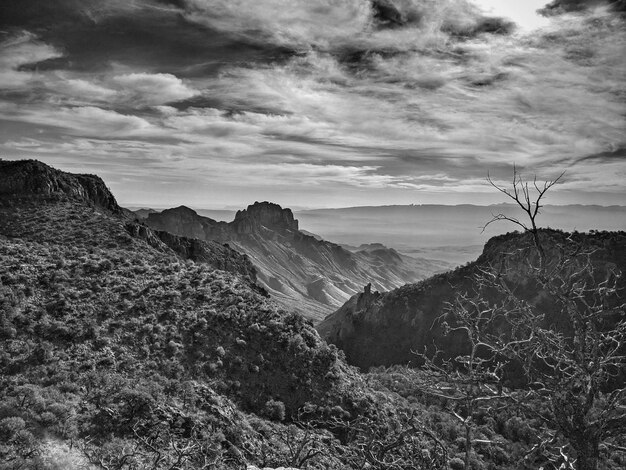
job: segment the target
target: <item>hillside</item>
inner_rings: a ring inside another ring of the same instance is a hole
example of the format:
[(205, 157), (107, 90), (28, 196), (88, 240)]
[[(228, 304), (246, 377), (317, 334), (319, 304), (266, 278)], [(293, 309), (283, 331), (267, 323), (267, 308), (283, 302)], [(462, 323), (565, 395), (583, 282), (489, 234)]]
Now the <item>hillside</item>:
[[(407, 285), (388, 292), (379, 293), (368, 289), (354, 296), (339, 309), (316, 326), (323, 338), (345, 352), (348, 362), (364, 369), (374, 366), (401, 364), (415, 364), (419, 362), (415, 352), (436, 346), (450, 357), (464, 353), (467, 346), (462, 335), (444, 335), (442, 320), (448, 306), (460, 292), (473, 292), (478, 288), (473, 277), (480, 271), (492, 267), (505, 271), (515, 287), (517, 295), (546, 311), (546, 322), (557, 327), (565, 322), (554, 312), (550, 311), (550, 303), (529, 279), (527, 261), (528, 252), (524, 247), (530, 246), (531, 241), (528, 234), (511, 233), (492, 238), (485, 246), (482, 254), (477, 260), (448, 273), (440, 274), (418, 283)], [(557, 256), (557, 246), (566, 243), (575, 243), (592, 252), (595, 266), (600, 270), (607, 266), (612, 266), (626, 273), (626, 232), (596, 232), (588, 234), (577, 233), (571, 234), (546, 229), (540, 232), (551, 256)], [(626, 298), (626, 282), (623, 277), (619, 280), (622, 296)], [(493, 301), (499, 298), (493, 294)]]
[(257, 203), (237, 212), (232, 222), (220, 222), (199, 215), (193, 210), (183, 206), (148, 215), (144, 222), (152, 228), (199, 240), (213, 240), (224, 243), (249, 256), (257, 271), (258, 280), (277, 302), (287, 309), (296, 310), (309, 318), (318, 321), (341, 305), (352, 295), (371, 283), (375, 289), (387, 290), (422, 279), (435, 272), (442, 271), (448, 264), (409, 257), (381, 245), (352, 250), (348, 250), (338, 245), (318, 238), (302, 231), (290, 210), (268, 202)]
[[(0, 163), (0, 435), (0, 468), (168, 468), (205, 468), (203, 462), (214, 462), (209, 468), (239, 468), (246, 463), (289, 464), (284, 445), (274, 440), (288, 429), (280, 423), (306, 404), (312, 414), (318, 407), (341, 406), (348, 410), (368, 409), (374, 401), (357, 405), (364, 392), (349, 392), (360, 380), (338, 357), (336, 349), (325, 344), (306, 320), (277, 309), (253, 283), (253, 271), (246, 258), (221, 245), (156, 233), (125, 218), (100, 178), (66, 174), (35, 161)], [(317, 457), (318, 468), (328, 468), (330, 460)]]

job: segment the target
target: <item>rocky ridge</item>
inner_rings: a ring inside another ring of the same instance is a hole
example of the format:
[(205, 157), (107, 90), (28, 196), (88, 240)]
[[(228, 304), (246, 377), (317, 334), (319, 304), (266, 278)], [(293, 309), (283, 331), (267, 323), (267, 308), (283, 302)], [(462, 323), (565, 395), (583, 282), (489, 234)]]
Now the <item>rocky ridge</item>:
[(82, 174), (71, 174), (55, 169), (35, 160), (10, 161), (0, 160), (0, 196), (27, 197), (35, 195), (51, 198), (57, 198), (66, 197), (91, 203), (97, 206), (120, 215), (122, 210), (102, 179), (96, 175)]
[[(220, 243), (212, 241), (204, 241), (176, 236), (163, 231), (154, 230), (137, 222), (137, 218), (120, 207), (115, 198), (101, 178), (95, 175), (72, 174), (56, 169), (36, 160), (6, 161), (0, 159), (0, 205), (32, 207), (38, 203), (75, 202), (88, 204), (114, 216), (119, 223), (132, 237), (146, 241), (150, 246), (163, 253), (174, 254), (182, 258), (205, 263), (216, 269), (239, 275), (261, 294), (268, 295), (265, 291), (257, 285), (256, 270), (246, 255)], [(19, 226), (15, 226), (16, 219), (7, 219), (0, 226), (6, 235), (19, 232)]]

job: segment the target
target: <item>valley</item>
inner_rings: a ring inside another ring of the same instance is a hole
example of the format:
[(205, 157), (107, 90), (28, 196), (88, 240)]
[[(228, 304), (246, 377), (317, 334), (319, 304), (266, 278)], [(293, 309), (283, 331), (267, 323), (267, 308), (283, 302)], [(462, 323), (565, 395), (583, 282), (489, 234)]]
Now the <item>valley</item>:
[(370, 283), (378, 290), (387, 290), (423, 279), (435, 273), (448, 269), (451, 265), (445, 262), (408, 256), (379, 244), (346, 248), (299, 229), (299, 224), (291, 210), (268, 202), (258, 202), (236, 213), (232, 222), (217, 221), (200, 215), (193, 210), (183, 206), (152, 213), (140, 220), (151, 228), (191, 238), (228, 244), (248, 256), (256, 269), (259, 283), (271, 294), (272, 298), (287, 310), (294, 310), (317, 322), (339, 307), (354, 294)]

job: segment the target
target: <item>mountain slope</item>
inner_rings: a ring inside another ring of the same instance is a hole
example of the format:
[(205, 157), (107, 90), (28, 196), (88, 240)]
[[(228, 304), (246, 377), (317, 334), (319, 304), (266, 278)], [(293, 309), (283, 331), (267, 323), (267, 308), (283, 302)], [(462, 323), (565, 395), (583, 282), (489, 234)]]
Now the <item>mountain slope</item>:
[[(435, 345), (450, 357), (465, 353), (466, 344), (462, 334), (445, 336), (441, 321), (449, 303), (454, 301), (457, 294), (477, 291), (474, 276), (484, 269), (491, 267), (506, 267), (507, 277), (515, 286), (516, 294), (545, 311), (547, 320), (557, 328), (566, 323), (550, 310), (551, 304), (529, 279), (527, 263), (528, 250), (524, 248), (530, 246), (531, 240), (528, 234), (513, 233), (493, 238), (486, 244), (482, 254), (477, 260), (455, 270), (384, 293), (373, 292), (369, 289), (354, 296), (339, 309), (316, 326), (323, 339), (343, 350), (349, 363), (366, 369), (372, 366), (399, 364), (414, 364), (418, 361), (415, 352), (420, 352)], [(544, 229), (541, 233), (549, 254), (556, 255), (556, 246), (567, 241), (577, 243), (593, 252), (594, 263), (599, 271), (609, 266), (626, 273), (626, 232), (603, 232), (588, 234), (568, 234), (558, 231)], [(620, 287), (625, 298), (626, 284), (622, 276)]]
[(289, 309), (294, 309), (313, 319), (319, 320), (339, 306), (354, 293), (371, 283), (376, 289), (387, 290), (410, 282), (414, 282), (442, 269), (442, 265), (426, 260), (417, 260), (380, 245), (351, 252), (336, 244), (319, 239), (300, 230), (291, 210), (267, 202), (251, 204), (246, 210), (238, 211), (232, 222), (219, 222), (199, 215), (194, 211), (184, 206), (150, 214), (144, 223), (152, 228), (200, 240), (213, 240), (230, 245), (249, 256), (257, 270), (259, 280), (277, 302)]
[[(35, 463), (49, 453), (44, 447), (63, 448), (78, 461), (53, 468), (78, 468), (91, 462), (116, 468), (144, 468), (153, 454), (149, 442), (162, 448), (162, 458), (176, 458), (174, 445), (194, 449), (177, 468), (199, 468), (195, 458), (214, 458), (226, 463), (218, 468), (237, 468), (254, 457), (264, 438), (251, 428), (246, 413), (289, 415), (306, 403), (328, 403), (325, 394), (347, 382), (349, 370), (338, 360), (336, 351), (324, 344), (310, 324), (298, 316), (281, 312), (254, 288), (251, 277), (254, 272), (246, 258), (223, 246), (155, 233), (124, 218), (109, 190), (97, 177), (86, 178), (57, 171), (38, 162), (0, 162), (0, 437), (0, 460), (32, 468), (50, 468)], [(127, 464), (118, 465), (116, 460), (128, 449), (136, 449)], [(210, 266), (220, 264), (234, 267), (230, 273)]]

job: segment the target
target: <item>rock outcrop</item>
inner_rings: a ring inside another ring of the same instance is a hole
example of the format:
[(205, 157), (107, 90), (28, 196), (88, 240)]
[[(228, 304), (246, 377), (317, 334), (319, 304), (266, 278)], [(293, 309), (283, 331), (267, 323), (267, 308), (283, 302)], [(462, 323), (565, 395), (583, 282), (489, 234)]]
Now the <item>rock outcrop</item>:
[(27, 197), (31, 195), (35, 195), (52, 198), (61, 198), (65, 197), (84, 201), (117, 214), (121, 214), (122, 210), (117, 203), (114, 197), (101, 178), (95, 175), (81, 174), (71, 174), (53, 168), (41, 162), (34, 160), (6, 161), (0, 159), (0, 195), (7, 197)]
[(234, 231), (238, 234), (250, 234), (256, 232), (262, 227), (277, 231), (298, 231), (298, 221), (294, 219), (292, 211), (287, 208), (283, 209), (277, 204), (267, 202), (256, 202), (249, 206), (244, 210), (238, 211), (232, 224)]
[(207, 217), (201, 217), (193, 210), (185, 206), (179, 206), (179, 207), (168, 209), (158, 213), (150, 213), (145, 220), (146, 224), (155, 229), (169, 232), (173, 234), (193, 238), (204, 240), (228, 240), (233, 232), (232, 226), (223, 222), (218, 222)]

